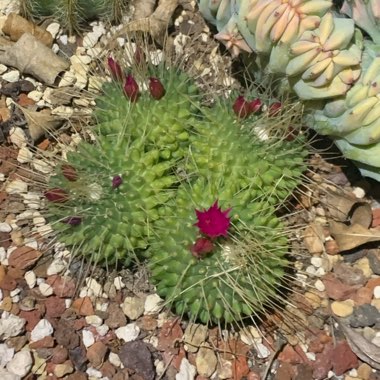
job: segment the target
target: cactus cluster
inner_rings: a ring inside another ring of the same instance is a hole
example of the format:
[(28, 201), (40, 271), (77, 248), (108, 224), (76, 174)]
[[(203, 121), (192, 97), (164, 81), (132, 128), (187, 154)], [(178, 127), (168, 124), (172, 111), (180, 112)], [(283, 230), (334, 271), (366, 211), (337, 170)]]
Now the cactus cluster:
[[(376, 154), (380, 148), (380, 126), (377, 121), (378, 109), (378, 82), (377, 61), (380, 50), (380, 3), (376, 0), (346, 0), (337, 15), (331, 0), (199, 0), (199, 7), (205, 18), (216, 25), (218, 32), (215, 37), (224, 43), (234, 56), (241, 50), (255, 53), (254, 61), (261, 71), (283, 78), (281, 89), (293, 92), (303, 101), (308, 111), (307, 124), (318, 132), (330, 135), (346, 157), (355, 160), (357, 165), (364, 175), (380, 180), (380, 165)], [(360, 29), (364, 30), (371, 39), (364, 39)]]
[(85, 23), (97, 19), (101, 19), (107, 22), (120, 22), (122, 17), (123, 12), (126, 6), (126, 0), (20, 0), (20, 7), (22, 15), (27, 18), (32, 20), (39, 19), (43, 17), (55, 17), (60, 22), (61, 26), (71, 34), (80, 33), (85, 27)]
[(49, 220), (60, 240), (94, 262), (110, 264), (117, 262), (127, 265), (133, 260), (146, 259), (158, 292), (179, 314), (208, 323), (235, 322), (247, 316), (260, 314), (266, 307), (280, 302), (282, 295), (278, 290), (285, 278), (289, 262), (287, 256), (289, 247), (285, 227), (275, 213), (301, 182), (308, 152), (302, 135), (290, 131), (289, 126), (296, 127), (298, 113), (285, 124), (280, 102), (260, 97), (254, 89), (243, 95), (232, 92), (229, 98), (215, 99), (214, 106), (208, 107), (202, 103), (202, 95), (192, 79), (178, 69), (162, 64), (135, 65), (127, 70), (113, 58), (109, 58), (108, 65), (111, 80), (104, 84), (101, 94), (97, 97), (92, 130), (94, 142), (81, 141), (74, 152), (68, 152), (66, 161), (58, 163), (45, 191)]

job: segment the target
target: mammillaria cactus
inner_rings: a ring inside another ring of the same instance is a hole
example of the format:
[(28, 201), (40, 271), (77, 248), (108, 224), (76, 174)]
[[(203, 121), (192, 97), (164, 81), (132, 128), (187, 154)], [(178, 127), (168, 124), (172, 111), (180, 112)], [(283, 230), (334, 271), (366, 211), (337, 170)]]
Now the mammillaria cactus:
[[(321, 133), (330, 135), (346, 157), (355, 160), (363, 174), (380, 180), (380, 164), (375, 154), (379, 149), (379, 135), (377, 122), (378, 110), (376, 64), (380, 49), (380, 2), (375, 0), (345, 0), (340, 12), (352, 18), (347, 18), (334, 12), (332, 1), (314, 0), (253, 0), (207, 1), (199, 0), (200, 8), (206, 19), (215, 24), (219, 32), (216, 37), (227, 45), (236, 56), (239, 47), (247, 46), (244, 50), (256, 54), (255, 61), (263, 71), (283, 76), (289, 90), (296, 93), (305, 103), (308, 113), (307, 124)], [(364, 40), (359, 29), (355, 28), (355, 24), (368, 33), (373, 42)], [(283, 80), (281, 90), (287, 89)]]
[[(265, 307), (280, 303), (282, 298), (281, 287), (286, 277), (289, 263), (287, 230), (276, 214), (301, 180), (306, 167), (305, 160), (308, 153), (302, 134), (292, 134), (290, 129), (299, 125), (301, 108), (288, 104), (265, 96), (252, 89), (243, 94), (233, 93), (222, 99), (215, 98), (213, 105), (206, 107), (201, 100), (201, 93), (186, 73), (162, 63), (157, 66), (150, 63), (125, 68), (117, 59), (109, 58), (108, 69), (111, 79), (103, 85), (101, 93), (97, 95), (92, 128), (93, 142), (81, 141), (74, 151), (68, 151), (66, 160), (59, 160), (44, 190), (47, 207), (47, 216), (60, 241), (95, 263), (112, 264), (117, 262), (127, 265), (136, 259), (147, 259), (157, 291), (179, 313), (206, 323), (230, 323), (265, 312)], [(286, 116), (282, 110), (289, 106)]]

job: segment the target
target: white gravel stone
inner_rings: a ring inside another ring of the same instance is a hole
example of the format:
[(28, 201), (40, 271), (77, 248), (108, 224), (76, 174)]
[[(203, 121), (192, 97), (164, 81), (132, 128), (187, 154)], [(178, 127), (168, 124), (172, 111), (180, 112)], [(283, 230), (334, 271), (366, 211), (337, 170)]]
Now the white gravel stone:
[(23, 193), (26, 193), (28, 189), (28, 187), (27, 183), (19, 179), (15, 179), (7, 184), (5, 188), (5, 191), (9, 194), (20, 194), (21, 196), (25, 194)]
[(270, 351), (264, 344), (260, 343), (259, 343), (255, 345), (255, 350), (256, 348), (258, 358), (263, 359), (269, 357), (271, 352)]
[(317, 257), (315, 256), (311, 258), (311, 263), (314, 267), (318, 268), (322, 267), (323, 263), (323, 259), (321, 257)]
[(178, 380), (192, 380), (195, 378), (196, 372), (196, 368), (192, 365), (190, 363), (186, 358), (183, 358), (180, 365), (180, 369), (178, 373), (176, 374), (175, 379)]
[(37, 279), (36, 274), (32, 271), (27, 271), (24, 276), (24, 278), (27, 284), (30, 289), (34, 288), (34, 287), (36, 284)]
[(321, 292), (325, 291), (325, 287), (324, 283), (320, 280), (318, 279), (315, 283), (314, 285), (317, 290)]
[(4, 182), (5, 181), (5, 177), (4, 173), (0, 173), (0, 182)]
[(3, 292), (0, 288), (0, 301), (4, 300), (3, 299)]
[(252, 326), (244, 328), (240, 332), (240, 338), (245, 344), (250, 345), (255, 345), (262, 342), (262, 336), (258, 330), (258, 329), (253, 326)]
[(309, 265), (305, 270), (305, 272), (311, 275), (315, 275), (316, 270), (315, 266), (311, 265)]
[(21, 378), (27, 375), (31, 369), (32, 368), (33, 360), (31, 353), (29, 350), (23, 350), (16, 353), (13, 358), (7, 365), (7, 370), (21, 377)]
[(88, 32), (83, 39), (83, 47), (87, 48), (85, 49), (93, 48), (99, 40), (101, 36), (102, 35), (96, 32)]
[(30, 341), (33, 342), (40, 340), (52, 334), (54, 330), (53, 327), (49, 321), (45, 319), (41, 319), (34, 328), (31, 332), (31, 337)]
[(0, 367), (5, 367), (8, 362), (13, 358), (15, 349), (13, 348), (8, 347), (8, 345), (4, 343), (3, 343), (1, 344), (0, 345)]
[(11, 225), (5, 222), (1, 222), (3, 223), (0, 223), (0, 232), (4, 232), (8, 233), (12, 231), (12, 229)]
[(109, 331), (109, 327), (105, 324), (103, 324), (101, 325), (96, 327), (96, 329), (97, 333), (101, 336), (105, 336), (108, 332)]
[(359, 187), (354, 187), (352, 192), (355, 196), (357, 199), (361, 199), (365, 197), (365, 193), (364, 189), (363, 189)]
[(110, 352), (108, 359), (110, 363), (116, 367), (121, 367), (121, 361), (118, 355), (112, 352)]
[(123, 283), (122, 279), (123, 278), (119, 276), (115, 278), (113, 283), (116, 289), (116, 290), (120, 290), (124, 288), (125, 288), (126, 285)]
[(102, 377), (102, 373), (98, 370), (92, 367), (89, 367), (86, 371), (87, 375), (88, 373), (89, 379), (95, 378), (98, 379), (98, 378), (101, 379)]
[(74, 73), (70, 71), (66, 71), (63, 75), (58, 85), (58, 87), (65, 87), (69, 86), (74, 85), (76, 81), (76, 77)]
[(37, 227), (38, 227), (42, 226), (46, 224), (46, 219), (44, 217), (40, 216), (36, 217), (34, 217), (33, 220), (33, 224)]
[(39, 289), (42, 295), (46, 297), (47, 297), (53, 294), (53, 288), (48, 284), (44, 282), (44, 283), (39, 284)]
[(58, 37), (60, 38), (58, 38), (60, 42), (64, 45), (67, 45), (68, 41), (68, 36), (65, 34), (62, 35)]
[(47, 26), (46, 31), (47, 31), (51, 34), (53, 38), (57, 38), (56, 37), (59, 32), (60, 28), (60, 24), (55, 22), (53, 22)]
[(314, 361), (316, 360), (316, 354), (312, 352), (306, 352), (306, 355), (309, 360)]
[(374, 289), (373, 294), (374, 292), (374, 296), (377, 300), (378, 299), (380, 298), (380, 286), (376, 286)]
[(2, 368), (0, 368), (0, 378), (3, 380), (21, 380), (21, 377)]
[(32, 90), (34, 91), (29, 92), (27, 96), (29, 98), (36, 102), (37, 102), (42, 98), (43, 94), (43, 92), (36, 90)]
[(67, 263), (61, 258), (57, 258), (53, 260), (47, 269), (47, 275), (49, 276), (57, 274), (59, 274), (64, 271), (67, 267)]
[(116, 335), (119, 339), (123, 339), (126, 342), (134, 341), (138, 336), (140, 332), (140, 328), (134, 323), (130, 323), (130, 324), (120, 327), (114, 331)]
[(12, 127), (10, 130), (9, 137), (12, 143), (18, 147), (20, 148), (26, 144), (28, 143), (27, 138), (23, 130), (19, 127)]
[(96, 296), (101, 296), (103, 292), (102, 287), (95, 279), (90, 278), (86, 278), (85, 282), (86, 282), (87, 287), (92, 290), (93, 294)]
[(51, 50), (52, 48), (53, 53), (58, 54), (58, 53), (60, 50), (59, 45), (55, 43), (53, 44)]
[(162, 309), (163, 305), (163, 300), (156, 294), (152, 294), (147, 296), (145, 300), (144, 309), (145, 309), (144, 314), (153, 314), (157, 313)]
[(20, 78), (20, 72), (17, 70), (12, 70), (6, 73), (2, 74), (2, 78), (5, 80), (9, 82), (17, 82)]
[(85, 319), (87, 323), (88, 324), (92, 325), (96, 327), (98, 327), (102, 325), (103, 321), (99, 316), (95, 315), (89, 315), (91, 316), (86, 316)]
[(91, 331), (87, 330), (83, 329), (85, 330), (82, 330), (82, 337), (83, 343), (85, 346), (87, 348), (94, 344), (95, 340), (93, 333)]
[(58, 116), (62, 118), (69, 118), (73, 115), (74, 111), (72, 107), (64, 106), (62, 105), (55, 108), (51, 111), (51, 114), (54, 115)]
[(27, 163), (31, 161), (33, 157), (33, 152), (30, 151), (26, 146), (22, 146), (18, 152), (17, 161), (21, 163)]
[(53, 168), (47, 161), (39, 159), (34, 159), (32, 162), (32, 166), (38, 171), (44, 174), (48, 174), (52, 172)]
[(8, 70), (7, 66), (6, 66), (2, 64), (0, 64), (0, 75), (2, 75), (4, 73)]
[(137, 297), (126, 297), (123, 302), (121, 306), (122, 310), (127, 317), (131, 320), (135, 320), (139, 318), (144, 312), (145, 306), (145, 301), (143, 298)]
[(9, 337), (13, 337), (18, 335), (23, 331), (26, 320), (15, 315), (9, 313), (5, 311), (3, 311), (0, 321), (0, 339), (8, 339)]

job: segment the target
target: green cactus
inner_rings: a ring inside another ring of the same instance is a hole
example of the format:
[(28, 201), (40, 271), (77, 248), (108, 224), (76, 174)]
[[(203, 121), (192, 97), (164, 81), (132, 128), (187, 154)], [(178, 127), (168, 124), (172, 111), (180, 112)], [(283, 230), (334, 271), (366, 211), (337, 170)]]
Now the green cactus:
[(178, 313), (206, 323), (230, 323), (252, 315), (260, 315), (268, 307), (280, 302), (283, 296), (280, 289), (289, 267), (286, 229), (275, 213), (301, 182), (308, 151), (301, 133), (289, 130), (300, 122), (300, 108), (283, 112), (285, 105), (250, 90), (243, 96), (232, 93), (229, 98), (216, 99), (212, 106), (206, 107), (193, 80), (182, 72), (163, 63), (156, 66), (134, 62), (127, 75), (116, 59), (109, 58), (108, 63), (112, 81), (106, 81), (96, 101), (92, 130), (94, 142), (81, 141), (75, 151), (68, 152), (66, 160), (58, 163), (45, 191), (49, 219), (60, 240), (94, 262), (107, 265), (119, 262), (127, 266), (133, 260), (147, 259), (157, 290)]
[(79, 33), (83, 31), (85, 22), (97, 19), (101, 19), (107, 22), (121, 22), (122, 13), (126, 6), (126, 0), (70, 0), (20, 0), (21, 13), (25, 17), (32, 20), (44, 17), (51, 16), (55, 17), (60, 24), (65, 29), (71, 34)]
[[(275, 210), (266, 203), (252, 202), (247, 191), (234, 192), (234, 181), (226, 181), (219, 186), (218, 181), (212, 181), (208, 178), (201, 177), (192, 184), (183, 184), (179, 187), (174, 207), (169, 210), (173, 212), (157, 222), (158, 237), (149, 249), (149, 265), (153, 281), (157, 286), (157, 291), (179, 315), (185, 315), (192, 320), (199, 320), (207, 324), (212, 323), (217, 324), (235, 322), (240, 322), (244, 317), (261, 315), (268, 306), (280, 303), (283, 296), (279, 290), (289, 263), (286, 257), (288, 245), (283, 226), (275, 214)], [(222, 209), (231, 208), (231, 230), (228, 235), (208, 240), (200, 235), (196, 226), (196, 209), (202, 210), (210, 207), (217, 199)], [(200, 244), (205, 240), (211, 246)]]
[[(307, 125), (320, 133), (331, 136), (346, 157), (355, 160), (363, 175), (380, 180), (380, 166), (376, 155), (380, 138), (380, 125), (377, 120), (380, 113), (377, 92), (379, 79), (377, 69), (380, 46), (380, 3), (376, 0), (345, 0), (340, 12), (352, 18), (345, 18), (337, 15), (330, 0), (290, 0), (285, 2), (281, 0), (229, 0), (221, 1), (199, 0), (199, 6), (206, 19), (216, 25), (219, 32), (215, 37), (221, 41), (236, 55), (241, 50), (256, 53), (254, 60), (258, 69), (284, 79), (281, 83), (281, 91), (290, 91), (296, 93), (304, 103), (308, 112)], [(355, 24), (367, 33), (373, 41), (364, 40), (360, 30), (355, 28)]]

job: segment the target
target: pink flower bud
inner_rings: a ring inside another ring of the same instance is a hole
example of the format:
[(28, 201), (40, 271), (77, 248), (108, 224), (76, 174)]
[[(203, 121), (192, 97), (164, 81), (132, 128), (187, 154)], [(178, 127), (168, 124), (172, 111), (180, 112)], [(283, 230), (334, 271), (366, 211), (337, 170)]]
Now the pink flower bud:
[(61, 166), (61, 170), (64, 177), (68, 180), (73, 182), (77, 180), (78, 179), (78, 175), (76, 170), (73, 166), (66, 164), (65, 164)]
[(152, 97), (157, 100), (161, 99), (165, 94), (165, 89), (159, 79), (152, 77), (150, 79), (149, 86), (149, 90)]
[(56, 203), (62, 203), (66, 202), (69, 198), (68, 194), (65, 190), (58, 188), (53, 188), (44, 192), (44, 196), (51, 202)]
[(235, 101), (233, 105), (233, 110), (236, 115), (240, 118), (243, 119), (249, 116), (252, 111), (251, 110), (250, 103), (246, 101), (244, 97), (243, 96), (239, 96)]
[(131, 102), (136, 102), (140, 94), (139, 93), (139, 87), (137, 83), (130, 73), (126, 78), (125, 80), (124, 87), (124, 91), (125, 95), (129, 98)]
[(196, 240), (196, 242), (190, 247), (191, 252), (194, 257), (200, 258), (209, 253), (214, 249), (214, 246), (213, 242), (206, 238), (202, 237), (201, 237)]
[(249, 102), (250, 112), (251, 113), (256, 113), (261, 109), (262, 105), (263, 104), (261, 100), (257, 98)]
[(274, 102), (269, 106), (268, 111), (269, 116), (275, 116), (279, 114), (281, 110), (282, 106), (282, 103), (280, 102)]
[(118, 62), (117, 62), (111, 57), (109, 57), (108, 60), (108, 65), (110, 72), (111, 75), (114, 80), (122, 81), (124, 77), (123, 72)]
[(113, 188), (117, 188), (121, 185), (123, 181), (120, 175), (117, 175), (113, 177), (112, 182), (112, 186)]

